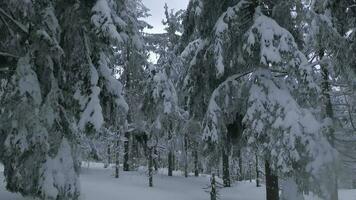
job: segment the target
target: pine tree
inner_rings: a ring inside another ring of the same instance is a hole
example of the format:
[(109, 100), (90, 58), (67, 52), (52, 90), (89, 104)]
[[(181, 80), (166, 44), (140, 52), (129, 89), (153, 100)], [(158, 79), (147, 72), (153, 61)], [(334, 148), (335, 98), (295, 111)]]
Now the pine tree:
[[(124, 40), (126, 34), (120, 31), (125, 25), (119, 16), (119, 4), (113, 1), (101, 0), (91, 3), (78, 1), (74, 2), (55, 2), (43, 0), (34, 2), (9, 1), (1, 3), (1, 27), (7, 30), (1, 39), (5, 41), (13, 41), (13, 43), (1, 42), (1, 49), (7, 49), (16, 55), (17, 62), (6, 58), (6, 64), (17, 71), (12, 74), (11, 83), (7, 85), (8, 92), (3, 99), (2, 104), (7, 109), (1, 110), (1, 130), (6, 133), (1, 136), (1, 159), (5, 166), (5, 174), (7, 182), (7, 189), (28, 196), (40, 197), (42, 199), (78, 199), (79, 195), (78, 179), (79, 166), (79, 143), (95, 138), (99, 132), (109, 129), (113, 132), (119, 132), (125, 129), (127, 106), (122, 93), (122, 85), (113, 76), (114, 61), (113, 57), (114, 51), (113, 44), (120, 45)], [(9, 40), (14, 33), (20, 36)]]
[[(203, 136), (206, 141), (223, 147), (227, 132), (227, 126), (236, 120), (236, 114), (243, 115), (244, 136), (248, 138), (247, 144), (263, 152), (262, 156), (269, 164), (267, 169), (273, 180), (277, 180), (274, 175), (291, 176), (300, 181), (309, 182), (310, 180), (302, 178), (307, 174), (314, 174), (318, 171), (312, 171), (307, 167), (315, 164), (312, 159), (326, 154), (316, 155), (320, 152), (333, 154), (332, 148), (323, 135), (320, 121), (313, 115), (316, 105), (319, 88), (315, 82), (314, 64), (309, 64), (306, 58), (299, 49), (292, 34), (272, 19), (273, 13), (269, 12), (275, 8), (269, 6), (269, 1), (258, 1), (220, 2), (218, 6), (212, 1), (192, 1), (189, 7), (187, 16), (184, 23), (196, 27), (188, 29), (183, 35), (183, 43), (188, 44), (181, 56), (186, 59), (185, 63), (189, 66), (185, 79), (184, 85), (187, 97), (186, 101), (190, 114), (203, 120)], [(273, 184), (267, 188), (279, 186), (275, 181), (269, 181)], [(279, 194), (274, 192), (270, 198), (277, 199)], [(325, 162), (328, 166), (332, 160), (325, 157)], [(311, 189), (324, 189), (320, 187)], [(300, 161), (305, 159), (306, 163)]]

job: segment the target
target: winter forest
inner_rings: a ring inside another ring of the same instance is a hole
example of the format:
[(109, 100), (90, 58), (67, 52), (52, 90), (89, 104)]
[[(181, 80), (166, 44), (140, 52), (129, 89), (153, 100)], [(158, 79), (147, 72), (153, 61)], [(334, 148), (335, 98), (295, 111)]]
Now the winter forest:
[[(186, 2), (178, 0), (0, 0), (0, 200), (323, 200), (356, 200), (356, 0), (191, 0)], [(151, 14), (159, 14), (163, 32), (154, 32), (150, 19)], [(184, 4), (184, 10), (169, 6), (174, 3)], [(152, 12), (149, 4), (161, 9), (162, 13)]]

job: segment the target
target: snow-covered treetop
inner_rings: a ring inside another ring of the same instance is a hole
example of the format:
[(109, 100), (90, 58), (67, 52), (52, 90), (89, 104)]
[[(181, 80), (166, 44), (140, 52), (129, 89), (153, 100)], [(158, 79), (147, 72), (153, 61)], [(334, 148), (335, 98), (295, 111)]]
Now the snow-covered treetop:
[(127, 26), (127, 23), (119, 17), (118, 13), (115, 11), (119, 8), (115, 1), (109, 0), (98, 0), (95, 5), (92, 9), (93, 14), (91, 20), (97, 30), (98, 34), (101, 34), (102, 36), (110, 38), (112, 41), (118, 43), (116, 44), (122, 43), (127, 40), (128, 36), (125, 32), (120, 32), (118, 28), (123, 29)]

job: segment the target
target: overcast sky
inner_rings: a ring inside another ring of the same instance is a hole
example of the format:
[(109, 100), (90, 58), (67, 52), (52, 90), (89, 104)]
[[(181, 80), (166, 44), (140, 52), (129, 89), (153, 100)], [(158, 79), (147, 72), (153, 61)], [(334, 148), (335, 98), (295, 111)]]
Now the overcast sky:
[(150, 9), (150, 14), (152, 15), (151, 17), (147, 19), (147, 22), (153, 26), (153, 27), (155, 27), (147, 32), (156, 33), (160, 33), (164, 31), (163, 26), (161, 22), (164, 17), (164, 4), (167, 3), (169, 8), (174, 10), (176, 11), (180, 9), (186, 9), (186, 8), (188, 4), (189, 0), (143, 0), (144, 5)]

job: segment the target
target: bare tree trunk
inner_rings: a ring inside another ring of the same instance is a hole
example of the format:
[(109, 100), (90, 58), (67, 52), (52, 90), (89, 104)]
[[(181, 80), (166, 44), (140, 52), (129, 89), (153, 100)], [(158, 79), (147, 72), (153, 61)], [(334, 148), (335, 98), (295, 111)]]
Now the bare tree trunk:
[(149, 183), (149, 187), (153, 187), (153, 161), (152, 152), (152, 148), (149, 148), (148, 151), (148, 171)]
[(125, 133), (124, 149), (124, 156), (123, 167), (123, 171), (129, 171), (129, 133)]
[(194, 174), (197, 178), (199, 176), (199, 172), (198, 159), (198, 151), (196, 150), (195, 149), (193, 153), (194, 155)]
[(158, 171), (158, 162), (159, 158), (157, 149), (155, 147), (154, 152), (154, 154), (157, 156), (156, 159), (153, 160), (154, 164), (154, 167), (155, 171)]
[(273, 172), (268, 161), (266, 159), (265, 164), (265, 168), (266, 186), (266, 194), (267, 200), (279, 200), (279, 192), (278, 177)]
[(110, 144), (108, 144), (107, 147), (107, 160), (104, 166), (104, 168), (106, 168), (110, 167), (111, 161), (111, 151)]
[(185, 177), (188, 177), (188, 138), (186, 134), (184, 137), (184, 173)]
[(238, 152), (238, 156), (239, 156), (238, 160), (239, 168), (239, 181), (242, 181), (244, 179), (243, 174), (242, 158), (241, 153), (241, 149), (239, 149)]
[(260, 187), (260, 178), (259, 173), (260, 175), (259, 170), (259, 161), (257, 153), (256, 153), (255, 157), (256, 165), (255, 167), (256, 171), (256, 187)]
[(115, 156), (116, 154), (115, 159), (115, 178), (119, 178), (119, 149), (120, 151), (119, 146), (119, 139), (117, 139), (116, 144), (116, 149)]
[(215, 175), (213, 172), (211, 179), (211, 189), (210, 196), (210, 200), (217, 200), (217, 195), (216, 184)]
[(223, 171), (223, 181), (224, 187), (230, 187), (231, 185), (230, 177), (229, 166), (229, 158), (228, 154), (227, 154), (225, 149), (223, 147), (222, 154)]
[(170, 150), (168, 154), (168, 176), (172, 176), (173, 175), (173, 171), (174, 159), (173, 152)]
[(250, 160), (249, 163), (249, 181), (252, 182), (252, 164)]

